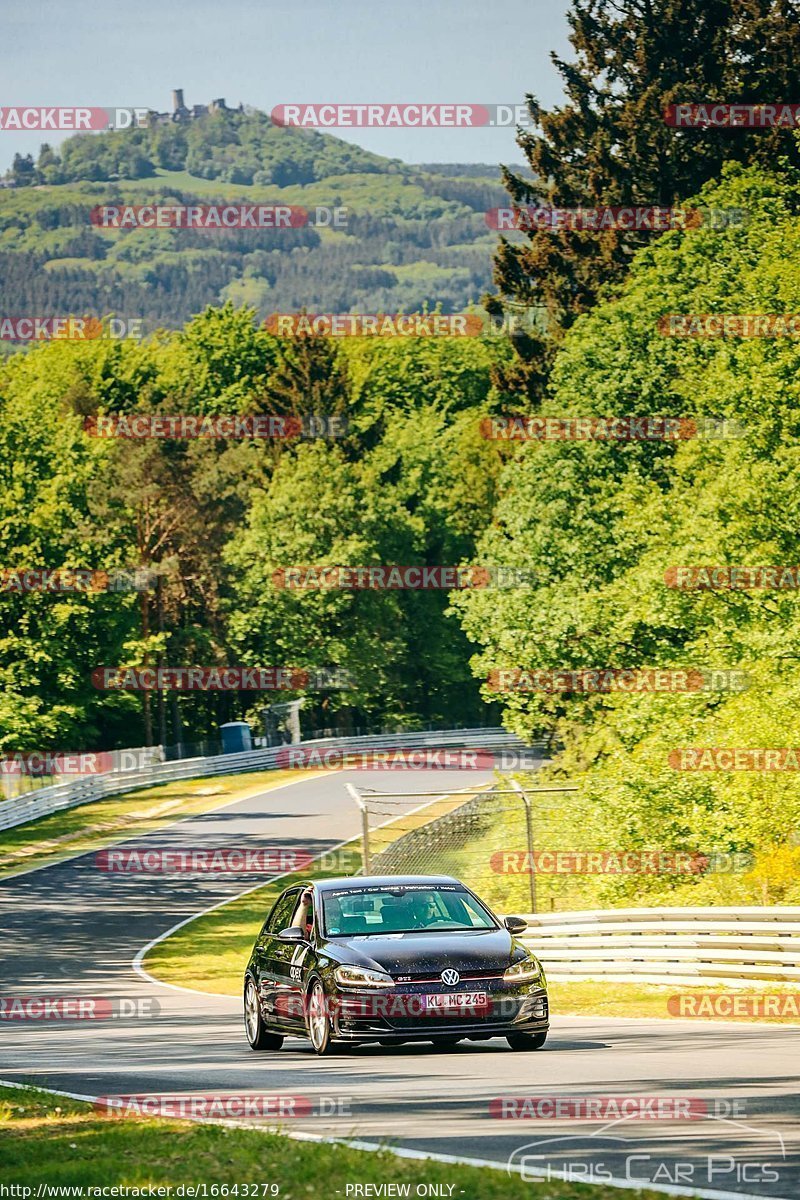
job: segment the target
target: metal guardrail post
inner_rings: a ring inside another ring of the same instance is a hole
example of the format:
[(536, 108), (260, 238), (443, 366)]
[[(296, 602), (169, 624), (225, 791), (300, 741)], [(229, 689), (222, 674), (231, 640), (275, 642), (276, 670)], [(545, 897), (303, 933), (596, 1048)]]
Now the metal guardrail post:
[(368, 876), (371, 872), (371, 862), (369, 838), (369, 814), (367, 805), (362, 798), (360, 793), (354, 785), (348, 782), (346, 785), (348, 791), (358, 806), (361, 811), (362, 823), (363, 857), (363, 873)]
[(520, 796), (524, 805), (525, 811), (527, 851), (529, 856), (530, 869), (529, 876), (529, 884), (531, 908), (531, 913), (536, 915), (537, 909), (536, 884), (536, 873), (534, 853), (533, 828), (530, 799), (525, 791), (516, 779), (510, 778), (511, 786)]
[[(536, 868), (534, 852), (533, 820), (530, 797), (527, 790), (514, 778), (509, 777), (512, 788), (521, 795), (525, 808), (527, 850), (529, 855), (530, 867), (529, 881), (530, 889), (531, 912), (534, 916), (537, 912), (536, 885)], [(574, 792), (580, 790), (574, 786), (542, 788), (534, 788), (529, 790), (536, 793)]]

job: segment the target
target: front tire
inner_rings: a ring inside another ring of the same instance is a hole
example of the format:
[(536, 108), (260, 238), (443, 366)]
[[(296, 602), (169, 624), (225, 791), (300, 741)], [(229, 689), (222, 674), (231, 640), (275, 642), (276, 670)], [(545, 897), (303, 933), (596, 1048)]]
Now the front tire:
[(316, 1054), (322, 1056), (332, 1052), (332, 1030), (327, 999), (322, 982), (315, 978), (307, 995), (307, 1016), (306, 1021), (309, 1039)]
[(507, 1041), (512, 1050), (521, 1051), (526, 1051), (539, 1050), (544, 1046), (547, 1036), (547, 1031), (531, 1034), (520, 1032), (507, 1035)]
[(244, 1015), (245, 1031), (250, 1047), (255, 1051), (278, 1050), (282, 1047), (284, 1038), (280, 1035), (271, 1032), (266, 1028), (261, 1014), (256, 984), (252, 978), (248, 977), (245, 987), (244, 998)]

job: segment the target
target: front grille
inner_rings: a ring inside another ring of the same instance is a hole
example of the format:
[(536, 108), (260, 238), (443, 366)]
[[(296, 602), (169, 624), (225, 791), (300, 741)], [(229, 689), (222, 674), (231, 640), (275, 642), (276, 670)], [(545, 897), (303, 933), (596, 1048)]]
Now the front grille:
[[(442, 986), (441, 972), (436, 974), (424, 973), (398, 974), (393, 976), (397, 984), (411, 983), (416, 984), (434, 984)], [(460, 987), (460, 983), (480, 980), (484, 981), (499, 980), (503, 978), (503, 971), (496, 968), (489, 968), (485, 969), (471, 969), (468, 974), (460, 974), (460, 980), (456, 987)]]

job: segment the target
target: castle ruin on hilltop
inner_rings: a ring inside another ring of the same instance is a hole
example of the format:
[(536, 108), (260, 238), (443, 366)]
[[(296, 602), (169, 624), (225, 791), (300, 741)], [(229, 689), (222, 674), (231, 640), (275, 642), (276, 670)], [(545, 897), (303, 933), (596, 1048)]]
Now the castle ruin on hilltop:
[(182, 88), (173, 89), (172, 95), (173, 101), (172, 111), (162, 113), (150, 110), (148, 114), (148, 120), (151, 125), (161, 125), (173, 123), (187, 123), (207, 115), (219, 112), (231, 113), (236, 112), (241, 113), (245, 110), (241, 102), (237, 108), (231, 108), (227, 106), (224, 98), (214, 99), (208, 105), (196, 104), (189, 108), (184, 104), (184, 93)]

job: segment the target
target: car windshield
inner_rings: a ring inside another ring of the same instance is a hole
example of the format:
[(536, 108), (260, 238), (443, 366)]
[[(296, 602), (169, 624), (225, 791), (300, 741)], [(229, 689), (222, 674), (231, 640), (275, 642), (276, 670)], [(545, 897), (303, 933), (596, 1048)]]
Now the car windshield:
[(398, 885), (343, 889), (322, 893), (325, 934), (329, 937), (343, 937), (380, 935), (424, 931), (449, 931), (497, 928), (496, 922), (487, 909), (466, 889), (456, 886), (442, 886)]

